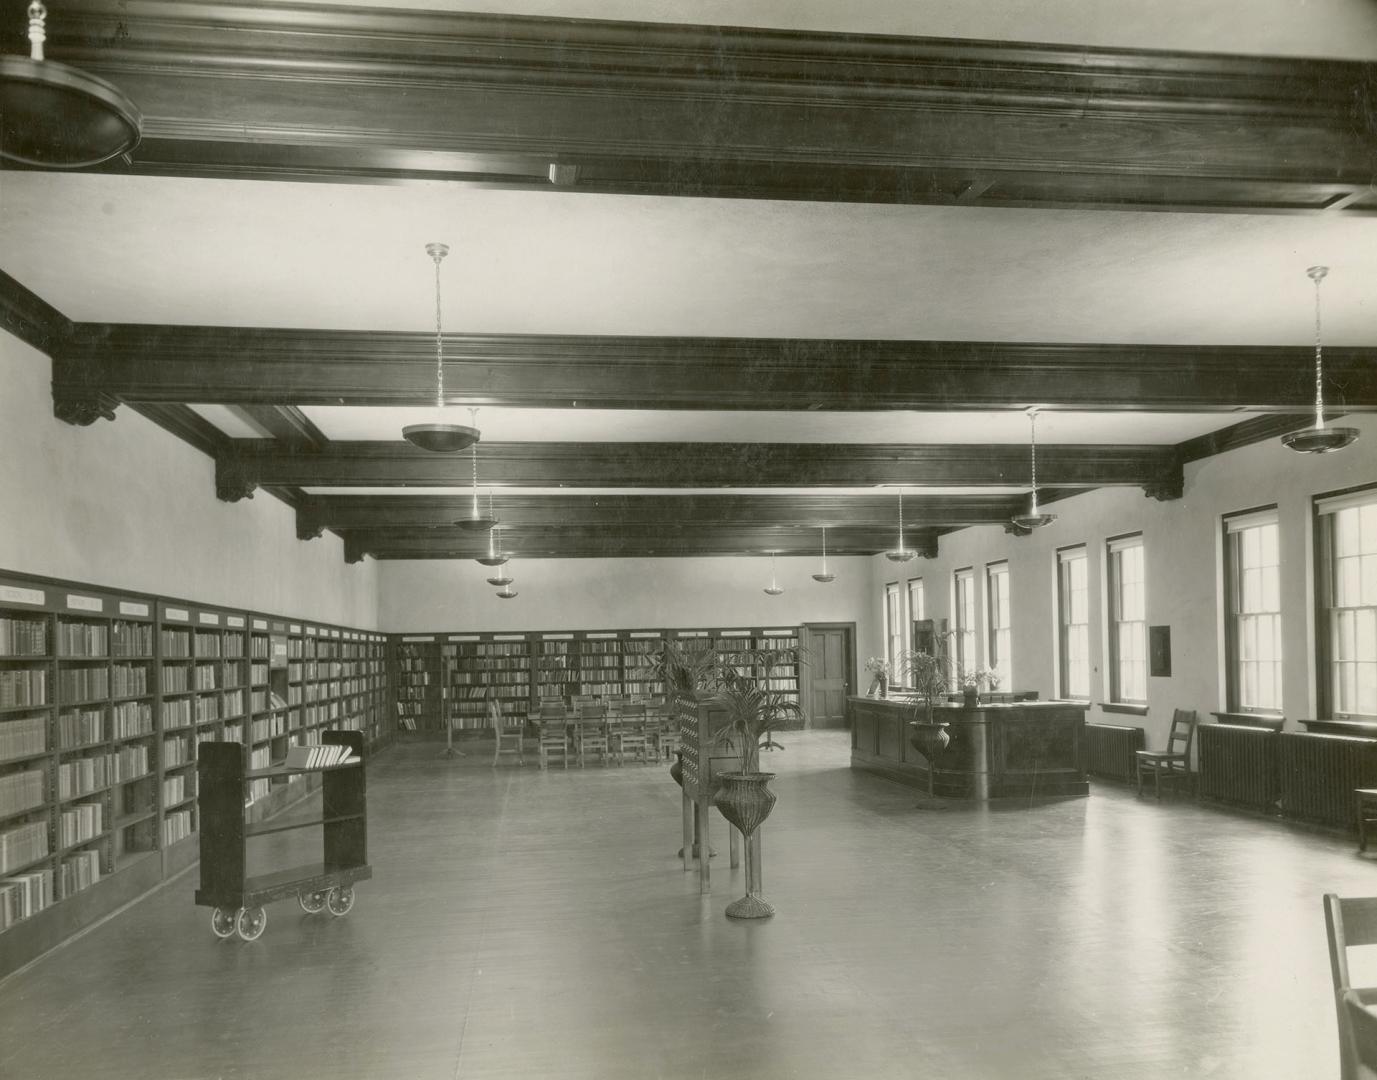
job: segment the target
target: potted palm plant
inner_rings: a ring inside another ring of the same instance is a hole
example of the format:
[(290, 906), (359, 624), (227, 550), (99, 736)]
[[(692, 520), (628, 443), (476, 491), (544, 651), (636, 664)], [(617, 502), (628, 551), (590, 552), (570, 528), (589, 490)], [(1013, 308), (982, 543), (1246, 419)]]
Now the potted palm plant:
[(935, 720), (933, 710), (936, 703), (943, 699), (948, 690), (950, 663), (943, 647), (945, 642), (939, 639), (937, 654), (909, 651), (902, 656), (901, 668), (917, 694), (916, 707), (922, 710), (920, 717), (910, 721), (910, 744), (924, 756), (928, 763), (928, 799), (932, 801), (936, 762), (950, 742), (949, 722)]
[(726, 915), (735, 918), (758, 918), (771, 916), (775, 909), (760, 896), (761, 876), (757, 846), (752, 842), (755, 832), (771, 812), (778, 798), (767, 786), (775, 774), (759, 770), (759, 753), (772, 732), (791, 719), (802, 716), (800, 705), (787, 693), (773, 688), (783, 670), (801, 663), (801, 651), (796, 647), (751, 649), (744, 657), (750, 674), (730, 669), (719, 669), (716, 688), (709, 701), (719, 710), (721, 718), (715, 733), (717, 740), (739, 748), (740, 770), (720, 774), (713, 800), (720, 812), (745, 837), (747, 895), (727, 906)]

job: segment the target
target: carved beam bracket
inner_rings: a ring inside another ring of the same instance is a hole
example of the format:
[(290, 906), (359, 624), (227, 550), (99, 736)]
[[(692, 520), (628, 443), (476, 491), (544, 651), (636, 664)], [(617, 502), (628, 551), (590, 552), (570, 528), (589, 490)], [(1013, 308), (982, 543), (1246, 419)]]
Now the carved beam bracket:
[(296, 535), (298, 540), (309, 541), (321, 537), (326, 527), (325, 521), (319, 506), (307, 501), (296, 508)]
[(245, 499), (251, 499), (257, 486), (256, 482), (244, 467), (236, 454), (226, 453), (216, 457), (216, 494), (218, 499), (225, 502), (235, 502)]
[(114, 420), (116, 410), (120, 403), (118, 398), (97, 389), (53, 385), (53, 410), (55, 418), (74, 426), (89, 426), (99, 419)]
[(368, 553), (362, 539), (352, 534), (344, 534), (344, 560), (346, 564), (355, 564), (361, 562)]
[(1174, 501), (1182, 498), (1184, 487), (1184, 478), (1182, 470), (1178, 468), (1173, 472), (1162, 476), (1142, 485), (1145, 496), (1160, 501)]

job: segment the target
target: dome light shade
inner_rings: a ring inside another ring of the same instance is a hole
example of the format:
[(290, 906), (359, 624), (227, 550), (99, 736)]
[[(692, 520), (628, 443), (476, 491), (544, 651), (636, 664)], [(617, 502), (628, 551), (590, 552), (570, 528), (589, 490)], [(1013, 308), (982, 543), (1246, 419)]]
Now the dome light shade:
[(28, 8), (31, 57), (0, 56), (0, 157), (24, 164), (48, 168), (79, 168), (95, 165), (134, 150), (141, 137), (142, 116), (136, 106), (110, 83), (76, 69), (44, 58), (46, 7), (36, 0)]
[(517, 597), (520, 594), (508, 584), (508, 586), (495, 594), (498, 598), (506, 600)]

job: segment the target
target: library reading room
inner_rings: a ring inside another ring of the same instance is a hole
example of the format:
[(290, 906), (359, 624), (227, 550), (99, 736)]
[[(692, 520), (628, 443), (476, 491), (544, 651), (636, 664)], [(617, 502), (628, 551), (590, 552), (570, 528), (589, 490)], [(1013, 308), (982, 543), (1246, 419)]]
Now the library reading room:
[(57, 1080), (1377, 1080), (1377, 5), (1367, 0), (969, 0), (484, 0), (0, 0), (0, 1078)]

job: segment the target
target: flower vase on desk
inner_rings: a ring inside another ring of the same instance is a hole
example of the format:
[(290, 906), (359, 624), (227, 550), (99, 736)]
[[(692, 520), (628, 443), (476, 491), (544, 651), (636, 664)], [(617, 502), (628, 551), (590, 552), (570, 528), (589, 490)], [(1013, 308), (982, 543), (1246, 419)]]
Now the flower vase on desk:
[(980, 703), (979, 688), (968, 687), (963, 690), (963, 705), (967, 708), (976, 708)]

